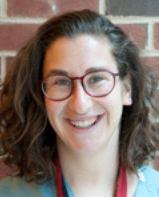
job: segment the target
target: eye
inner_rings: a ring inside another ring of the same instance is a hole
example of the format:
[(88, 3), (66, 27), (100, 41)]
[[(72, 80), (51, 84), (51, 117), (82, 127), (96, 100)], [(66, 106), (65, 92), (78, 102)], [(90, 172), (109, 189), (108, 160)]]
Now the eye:
[(105, 79), (103, 77), (95, 76), (93, 78), (92, 76), (89, 80), (90, 85), (91, 84), (99, 82)]
[(59, 85), (66, 86), (70, 85), (70, 81), (66, 79), (60, 79), (62, 80), (55, 81), (55, 83), (53, 84)]
[(46, 82), (47, 89), (48, 88), (54, 88), (52, 89), (59, 88), (63, 88), (63, 90), (66, 86), (67, 88), (71, 86), (71, 82), (67, 77), (59, 76), (50, 76), (52, 77), (48, 77), (45, 82)]

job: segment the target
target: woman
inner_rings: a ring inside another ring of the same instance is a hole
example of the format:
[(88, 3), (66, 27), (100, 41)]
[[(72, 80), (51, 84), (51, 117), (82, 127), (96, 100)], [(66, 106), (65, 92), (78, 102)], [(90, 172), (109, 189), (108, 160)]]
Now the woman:
[(139, 53), (137, 48), (122, 31), (103, 16), (88, 10), (83, 10), (64, 14), (50, 19), (40, 27), (37, 33), (23, 49), (16, 56), (13, 67), (2, 85), (2, 103), (0, 111), (1, 137), (1, 155), (6, 155), (5, 164), (17, 166), (17, 176), (7, 178), (0, 183), (0, 196), (54, 196), (85, 197), (120, 196), (125, 197), (158, 196), (159, 188), (159, 173), (142, 164), (150, 157), (154, 155), (154, 151), (158, 146), (158, 127), (154, 117), (159, 114), (153, 103), (153, 98), (157, 84), (148, 71), (142, 64), (139, 58)]

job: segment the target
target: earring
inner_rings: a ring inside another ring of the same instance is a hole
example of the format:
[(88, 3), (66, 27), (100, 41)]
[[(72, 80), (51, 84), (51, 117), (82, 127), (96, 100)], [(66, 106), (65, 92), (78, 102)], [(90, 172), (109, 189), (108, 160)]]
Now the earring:
[(129, 100), (132, 104), (132, 98), (130, 96)]

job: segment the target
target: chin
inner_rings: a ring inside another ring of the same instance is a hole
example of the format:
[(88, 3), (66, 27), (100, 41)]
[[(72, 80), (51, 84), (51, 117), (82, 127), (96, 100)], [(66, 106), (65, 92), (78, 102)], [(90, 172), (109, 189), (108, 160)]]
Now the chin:
[(75, 144), (74, 145), (71, 149), (75, 151), (76, 153), (83, 154), (92, 154), (98, 151), (102, 146), (102, 142), (96, 140), (95, 142), (90, 141), (88, 142), (89, 141), (85, 142), (80, 142), (80, 143), (78, 142)]

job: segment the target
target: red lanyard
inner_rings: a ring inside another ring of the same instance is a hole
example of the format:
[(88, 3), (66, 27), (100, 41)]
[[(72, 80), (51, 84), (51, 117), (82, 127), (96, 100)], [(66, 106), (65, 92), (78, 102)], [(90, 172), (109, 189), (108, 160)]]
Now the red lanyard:
[(56, 186), (57, 196), (60, 197), (65, 197), (64, 194), (64, 190), (63, 186), (62, 175), (59, 161), (59, 157), (57, 155), (55, 158), (56, 175), (56, 181), (55, 179)]
[(119, 178), (118, 182), (117, 195), (116, 197), (127, 197), (127, 181), (126, 174), (126, 170), (122, 163), (121, 163), (120, 167)]
[[(121, 162), (120, 169), (118, 183), (117, 193), (116, 197), (127, 197), (127, 183), (126, 174), (126, 170), (122, 163)], [(55, 159), (56, 175), (56, 182), (55, 180), (56, 184), (57, 196), (60, 197), (65, 197), (64, 192), (64, 187), (62, 179), (62, 175), (60, 167), (59, 159), (57, 155)]]

